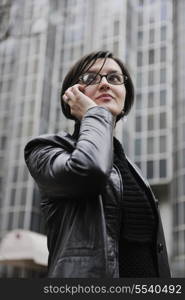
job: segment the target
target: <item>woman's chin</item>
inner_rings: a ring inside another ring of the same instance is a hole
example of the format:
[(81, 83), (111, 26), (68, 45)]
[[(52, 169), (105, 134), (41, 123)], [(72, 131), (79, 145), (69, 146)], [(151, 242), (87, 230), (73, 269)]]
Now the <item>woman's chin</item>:
[(101, 103), (97, 105), (103, 107), (107, 109), (114, 115), (119, 115), (120, 113), (119, 109), (114, 106), (116, 105), (113, 105), (109, 102), (110, 103), (106, 102), (108, 103), (103, 102), (105, 103)]

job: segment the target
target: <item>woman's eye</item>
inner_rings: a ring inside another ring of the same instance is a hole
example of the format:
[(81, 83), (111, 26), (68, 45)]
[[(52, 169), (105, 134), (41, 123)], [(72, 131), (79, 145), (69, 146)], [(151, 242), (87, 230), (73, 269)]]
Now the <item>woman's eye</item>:
[(94, 81), (96, 78), (96, 74), (87, 74), (83, 76), (83, 80), (85, 83), (89, 83)]
[(109, 80), (112, 82), (120, 82), (120, 76), (116, 74), (112, 74), (110, 75), (109, 76)]

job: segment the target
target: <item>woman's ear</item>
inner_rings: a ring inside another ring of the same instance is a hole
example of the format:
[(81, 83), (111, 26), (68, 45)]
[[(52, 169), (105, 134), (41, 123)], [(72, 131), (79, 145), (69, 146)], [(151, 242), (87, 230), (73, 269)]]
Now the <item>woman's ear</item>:
[(125, 113), (125, 112), (123, 109), (121, 113), (120, 114), (121, 119), (124, 115)]

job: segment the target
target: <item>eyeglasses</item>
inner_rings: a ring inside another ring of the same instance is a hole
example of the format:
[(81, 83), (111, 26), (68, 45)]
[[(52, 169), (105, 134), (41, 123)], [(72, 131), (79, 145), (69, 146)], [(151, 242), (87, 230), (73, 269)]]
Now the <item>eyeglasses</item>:
[(105, 77), (108, 83), (112, 84), (113, 85), (120, 85), (125, 83), (128, 78), (128, 77), (122, 74), (116, 73), (115, 72), (109, 73), (105, 75), (102, 75), (98, 73), (88, 72), (90, 73), (85, 73), (83, 74), (79, 77), (79, 81), (83, 84), (88, 85), (92, 85), (99, 84), (101, 81), (103, 77)]

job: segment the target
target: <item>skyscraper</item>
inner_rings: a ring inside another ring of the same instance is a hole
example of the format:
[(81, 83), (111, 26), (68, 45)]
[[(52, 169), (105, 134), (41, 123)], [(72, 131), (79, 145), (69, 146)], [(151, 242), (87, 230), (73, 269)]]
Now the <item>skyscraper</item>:
[[(61, 130), (72, 130), (73, 122), (66, 120), (61, 114), (59, 99), (61, 83), (64, 76), (71, 64), (83, 54), (97, 48), (109, 48), (118, 54), (122, 50), (122, 58), (125, 52), (120, 48), (125, 38), (125, 25), (126, 1), (100, 1), (51, 0), (33, 0), (29, 1), (21, 0), (1, 1), (0, 9), (1, 17), (1, 39), (0, 48), (1, 70), (1, 112), (0, 117), (2, 126), (1, 137), (1, 150), (0, 154), (2, 165), (0, 177), (2, 186), (0, 203), (1, 207), (0, 218), (1, 222), (0, 231), (0, 238), (4, 237), (7, 231), (17, 228), (22, 228), (40, 232), (45, 232), (40, 219), (39, 196), (38, 189), (29, 175), (24, 162), (23, 153), (24, 146), (28, 139), (39, 134)], [(24, 276), (25, 272), (21, 272), (15, 276)], [(7, 270), (10, 276), (14, 274), (12, 270)], [(3, 275), (7, 272), (3, 270)]]
[[(38, 191), (34, 186), (33, 180), (28, 176), (28, 172), (24, 162), (23, 149), (28, 137), (39, 133), (44, 127), (44, 123), (42, 123), (43, 105), (43, 87), (45, 72), (45, 63), (46, 57), (45, 53), (47, 44), (47, 21), (49, 5), (48, 1), (38, 1), (36, 6), (36, 1), (3, 1), (0, 8), (2, 15), (3, 32), (1, 34), (0, 52), (1, 66), (1, 120), (2, 124), (1, 129), (1, 157), (3, 164), (1, 175), (2, 181), (1, 204), (0, 221), (1, 219), (0, 238), (4, 237), (6, 232), (16, 228), (22, 228), (40, 232), (44, 230), (40, 227), (40, 212)], [(42, 126), (40, 130), (40, 123)]]
[[(28, 172), (24, 162), (23, 153), (24, 146), (30, 137), (49, 132), (53, 133), (62, 130), (73, 131), (73, 122), (65, 119), (61, 113), (59, 97), (62, 81), (70, 66), (82, 55), (94, 50), (104, 49), (112, 51), (126, 63), (133, 78), (136, 90), (135, 105), (126, 122), (120, 122), (117, 131), (117, 136), (124, 143), (126, 151), (148, 179), (159, 200), (166, 235), (169, 254), (174, 256), (174, 273), (184, 276), (183, 271), (178, 273), (179, 265), (184, 259), (184, 200), (185, 177), (184, 172), (184, 145), (185, 129), (183, 115), (185, 104), (184, 95), (183, 46), (183, 0), (178, 1), (166, 0), (65, 0), (11, 0), (3, 0), (0, 5), (1, 22), (0, 37), (0, 66), (1, 70), (0, 87), (0, 120), (1, 124), (0, 141), (0, 159), (1, 163), (0, 178), (1, 189), (0, 194), (0, 238), (13, 228), (22, 228), (44, 233), (44, 228), (41, 220), (39, 204), (40, 195), (37, 188)], [(171, 247), (172, 229), (170, 203), (173, 202), (174, 220), (174, 237), (177, 242), (172, 254)], [(173, 59), (173, 29), (175, 33), (174, 46), (174, 62)], [(173, 6), (174, 8), (174, 26), (173, 23)], [(174, 168), (171, 167), (174, 159)]]
[(184, 17), (185, 5), (185, 1), (181, 0), (179, 1), (173, 1), (174, 7), (174, 41), (173, 45), (174, 49), (173, 81), (173, 172), (172, 195), (172, 205), (174, 214), (173, 223), (173, 259), (172, 261), (174, 273), (176, 277), (185, 277), (185, 117), (185, 77), (185, 55), (184, 51), (185, 43), (185, 39), (184, 35), (185, 29), (185, 21)]
[(171, 256), (171, 243), (172, 219), (170, 201), (171, 197), (170, 193), (172, 177), (172, 80), (172, 70), (173, 66), (172, 61), (172, 47), (173, 31), (172, 14), (173, 10), (172, 1), (168, 0), (161, 1), (161, 0), (150, 1), (146, 0), (132, 1), (132, 15), (134, 14), (134, 26), (133, 31), (129, 32), (129, 28), (127, 25), (127, 34), (130, 33), (134, 41), (134, 52), (131, 58), (128, 57), (129, 61), (134, 73), (136, 97), (134, 106), (131, 114), (128, 118), (128, 134), (127, 141), (129, 154), (141, 170), (144, 175), (149, 181), (156, 196), (158, 198), (166, 237), (169, 255)]

